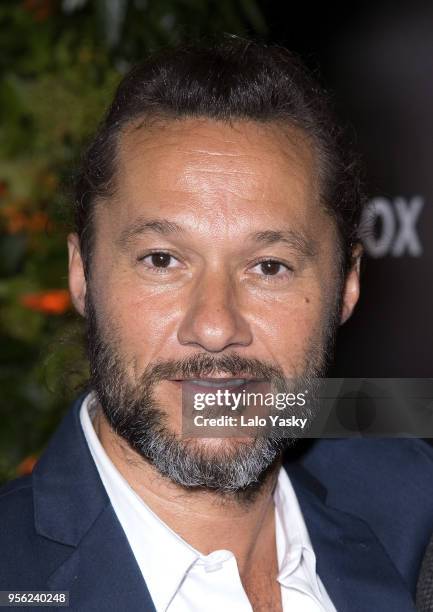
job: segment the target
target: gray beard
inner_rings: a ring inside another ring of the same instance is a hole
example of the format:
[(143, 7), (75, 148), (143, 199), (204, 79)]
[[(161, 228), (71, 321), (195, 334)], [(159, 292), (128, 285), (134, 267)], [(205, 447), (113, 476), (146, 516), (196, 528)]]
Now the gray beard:
[[(106, 341), (99, 327), (93, 302), (88, 289), (86, 296), (87, 347), (90, 366), (90, 382), (109, 425), (134, 450), (162, 475), (178, 485), (187, 489), (201, 489), (210, 490), (222, 496), (234, 497), (240, 502), (248, 503), (252, 501), (278, 465), (282, 452), (295, 441), (277, 432), (264, 436), (245, 438), (245, 442), (228, 438), (213, 442), (210, 449), (197, 438), (182, 439), (168, 428), (167, 415), (154, 399), (154, 388), (157, 383), (169, 379), (196, 378), (224, 373), (236, 377), (241, 372), (259, 379), (272, 380), (279, 391), (287, 387), (281, 368), (253, 359), (246, 359), (234, 353), (219, 357), (200, 352), (185, 360), (156, 362), (147, 367), (135, 385), (129, 381), (121, 358), (114, 345)], [(337, 316), (335, 310), (324, 328), (324, 337), (320, 344), (316, 341), (307, 352), (304, 370), (296, 380), (299, 389), (308, 388), (314, 378), (323, 375), (334, 344)], [(310, 407), (303, 415), (310, 419), (312, 415)]]

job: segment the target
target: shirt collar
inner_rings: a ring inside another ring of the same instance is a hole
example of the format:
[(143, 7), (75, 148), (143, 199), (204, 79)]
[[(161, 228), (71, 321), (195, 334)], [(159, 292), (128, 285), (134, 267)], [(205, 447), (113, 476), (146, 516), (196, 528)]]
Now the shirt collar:
[(316, 558), (297, 497), (286, 470), (282, 467), (279, 473), (277, 484), (274, 493), (277, 549), (279, 573), (277, 580), (284, 586), (288, 586), (292, 582), (291, 577), (302, 563), (309, 583), (312, 587), (314, 594), (317, 598), (321, 597), (316, 570)]

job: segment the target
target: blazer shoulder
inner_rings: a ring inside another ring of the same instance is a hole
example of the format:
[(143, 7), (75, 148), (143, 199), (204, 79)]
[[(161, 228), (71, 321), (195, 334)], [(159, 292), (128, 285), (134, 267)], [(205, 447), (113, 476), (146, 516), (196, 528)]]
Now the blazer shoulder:
[(0, 590), (16, 589), (27, 590), (46, 590), (48, 578), (67, 553), (68, 547), (60, 545), (41, 536), (37, 533), (35, 526), (32, 476), (27, 476), (7, 483), (0, 490), (0, 547), (2, 558), (7, 559), (7, 563), (0, 563)]
[(422, 439), (412, 438), (349, 438), (345, 439), (325, 439), (316, 441), (303, 457), (303, 463), (316, 471), (326, 473), (328, 468), (332, 465), (338, 464), (343, 474), (350, 468), (355, 470), (359, 467), (363, 468), (376, 466), (380, 470), (373, 470), (366, 474), (367, 479), (373, 480), (389, 470), (399, 471), (408, 476), (412, 473), (421, 478), (427, 474), (431, 474), (433, 469), (433, 446)]
[(357, 516), (367, 523), (382, 543), (395, 565), (414, 591), (423, 553), (433, 530), (433, 488), (430, 484), (433, 478), (433, 447), (422, 439), (402, 438), (353, 438), (333, 440), (318, 440), (303, 458), (304, 466), (326, 487), (328, 504)]
[(33, 516), (33, 495), (32, 480), (31, 476), (26, 476), (14, 480), (7, 483), (0, 488), (0, 535), (2, 532), (2, 527), (9, 529), (15, 521), (19, 521), (21, 524)]
[(0, 487), (0, 504), (4, 497), (11, 493), (18, 491), (22, 489), (32, 489), (32, 479), (31, 475), (27, 475), (29, 476), (24, 476), (7, 482)]
[(30, 533), (34, 531), (34, 519), (32, 477), (23, 477), (10, 482), (3, 486), (0, 490), (0, 549), (12, 551), (15, 547), (20, 546), (27, 540)]

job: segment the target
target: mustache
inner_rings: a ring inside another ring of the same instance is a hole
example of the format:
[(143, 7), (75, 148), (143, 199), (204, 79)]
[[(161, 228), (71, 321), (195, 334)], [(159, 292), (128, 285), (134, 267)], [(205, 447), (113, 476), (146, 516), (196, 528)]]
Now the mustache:
[(183, 359), (162, 361), (151, 364), (146, 368), (141, 377), (142, 381), (148, 384), (154, 384), (167, 379), (181, 379), (207, 377), (224, 373), (241, 378), (244, 374), (251, 378), (284, 381), (284, 373), (280, 367), (254, 358), (245, 358), (235, 353), (217, 357), (202, 352)]

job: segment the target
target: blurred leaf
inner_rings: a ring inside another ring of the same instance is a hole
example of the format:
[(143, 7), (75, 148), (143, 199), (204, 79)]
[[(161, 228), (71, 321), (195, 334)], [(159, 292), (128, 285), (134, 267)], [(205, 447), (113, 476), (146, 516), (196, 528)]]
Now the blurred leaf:
[[(18, 272), (26, 251), (27, 243), (27, 239), (25, 235), (17, 235), (11, 236), (7, 235), (0, 238), (0, 278), (3, 276), (9, 276)], [(1, 288), (0, 290), (0, 299), (1, 297)]]
[(43, 326), (43, 315), (37, 312), (31, 311), (13, 303), (11, 303), (2, 307), (0, 311), (0, 324), (3, 329), (3, 333), (7, 333), (10, 337), (29, 342), (37, 341)]

